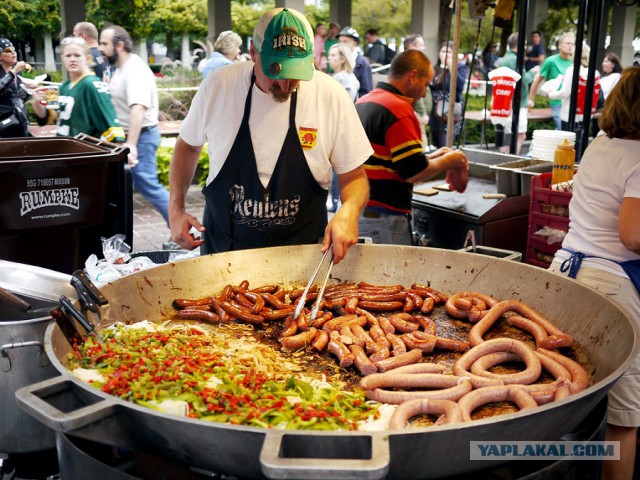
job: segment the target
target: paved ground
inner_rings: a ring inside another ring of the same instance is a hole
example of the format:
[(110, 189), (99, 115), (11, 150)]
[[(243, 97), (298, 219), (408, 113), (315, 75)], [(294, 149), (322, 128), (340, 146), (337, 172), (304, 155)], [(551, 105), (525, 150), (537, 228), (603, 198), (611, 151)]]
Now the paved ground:
[[(155, 250), (162, 250), (162, 244), (168, 241), (170, 237), (169, 229), (161, 215), (155, 209), (140, 193), (135, 192), (133, 200), (134, 209), (133, 214), (133, 240), (132, 251), (137, 252)], [(189, 190), (187, 197), (187, 211), (201, 220), (204, 207), (204, 198), (201, 193), (201, 187), (196, 185), (192, 185)]]

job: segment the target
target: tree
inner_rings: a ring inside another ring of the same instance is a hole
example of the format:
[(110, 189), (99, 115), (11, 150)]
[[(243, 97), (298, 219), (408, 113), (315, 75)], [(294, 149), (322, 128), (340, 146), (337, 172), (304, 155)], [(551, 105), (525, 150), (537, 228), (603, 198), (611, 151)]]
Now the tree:
[(173, 35), (186, 34), (198, 37), (202, 37), (207, 35), (207, 7), (206, 0), (161, 0), (157, 2), (157, 6), (151, 14), (152, 26), (155, 34), (160, 34), (165, 33)]
[(118, 25), (122, 27), (135, 39), (144, 39), (149, 37), (152, 33), (152, 13), (155, 9), (158, 2), (157, 0), (86, 0), (87, 16), (88, 20), (96, 25), (100, 31), (103, 29), (106, 23)]
[(33, 39), (34, 34), (41, 34), (45, 32), (60, 32), (59, 0), (3, 0), (0, 10), (0, 22), (4, 35), (13, 39), (18, 42), (26, 42)]

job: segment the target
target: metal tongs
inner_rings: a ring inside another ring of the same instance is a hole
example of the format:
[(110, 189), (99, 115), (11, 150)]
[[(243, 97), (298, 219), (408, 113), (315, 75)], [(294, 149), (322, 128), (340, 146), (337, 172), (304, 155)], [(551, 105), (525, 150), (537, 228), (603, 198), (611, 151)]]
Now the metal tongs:
[[(298, 302), (293, 318), (297, 320), (306, 302), (307, 295), (328, 255), (332, 250), (332, 245), (327, 249), (324, 253), (313, 274), (308, 282), (304, 291)], [(333, 266), (334, 257), (332, 252), (331, 254), (330, 261), (319, 292), (312, 308), (311, 315), (309, 319), (309, 326), (312, 326), (313, 322), (315, 321), (326, 286), (328, 280)]]

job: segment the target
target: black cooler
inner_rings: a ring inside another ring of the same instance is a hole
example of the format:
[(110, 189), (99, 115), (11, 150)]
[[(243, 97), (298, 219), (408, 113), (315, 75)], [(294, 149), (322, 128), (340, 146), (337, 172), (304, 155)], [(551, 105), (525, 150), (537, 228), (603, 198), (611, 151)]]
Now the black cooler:
[(83, 135), (73, 138), (69, 137), (4, 139), (0, 144), (0, 258), (68, 273), (83, 267), (86, 259), (92, 253), (102, 257), (101, 237), (110, 237), (118, 233), (124, 234), (127, 244), (132, 245), (133, 220), (132, 179), (127, 163), (128, 149)]

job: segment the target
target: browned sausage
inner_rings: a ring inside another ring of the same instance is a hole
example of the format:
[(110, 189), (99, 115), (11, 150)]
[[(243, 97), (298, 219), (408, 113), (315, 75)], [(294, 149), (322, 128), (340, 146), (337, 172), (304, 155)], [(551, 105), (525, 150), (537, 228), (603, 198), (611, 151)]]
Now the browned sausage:
[(390, 345), (387, 341), (387, 343), (377, 342), (367, 342), (366, 345), (366, 351), (368, 355), (372, 355), (385, 349), (389, 349)]
[(360, 300), (375, 302), (388, 302), (397, 301), (404, 302), (406, 297), (406, 293), (402, 292), (390, 294), (384, 294), (368, 293), (360, 292), (358, 296)]
[(214, 311), (213, 306), (212, 304), (208, 304), (204, 305), (194, 305), (187, 306), (182, 310), (197, 310)]
[(411, 317), (407, 312), (402, 314), (397, 314), (389, 316), (389, 321), (394, 328), (399, 331), (405, 333), (409, 333), (418, 330), (419, 324), (408, 321)]
[(378, 319), (371, 313), (360, 308), (356, 308), (356, 313), (361, 316), (365, 316), (367, 323), (371, 328), (375, 325), (379, 325)]
[(242, 309), (228, 301), (222, 301), (221, 304), (222, 309), (226, 311), (229, 315), (245, 322), (257, 325), (261, 325), (264, 321), (263, 316), (255, 315)]
[(521, 411), (537, 407), (538, 405), (531, 395), (518, 386), (510, 385), (494, 386), (480, 388), (468, 393), (458, 400), (458, 404), (462, 412), (464, 421), (471, 421), (471, 415), (474, 410), (480, 406), (488, 403), (508, 401), (514, 403), (519, 407)]
[(412, 298), (408, 296), (406, 296), (404, 302), (403, 311), (407, 313), (413, 312), (414, 308), (414, 302)]
[(387, 334), (386, 337), (389, 341), (392, 347), (392, 352), (393, 356), (397, 356), (406, 353), (406, 346), (400, 337), (393, 334)]
[(296, 334), (298, 330), (298, 326), (296, 321), (294, 320), (293, 315), (289, 315), (283, 322), (283, 329), (280, 334), (280, 336), (285, 337), (292, 336)]
[(355, 359), (353, 355), (345, 345), (336, 338), (330, 338), (328, 345), (328, 351), (337, 357), (339, 364), (340, 368), (345, 368), (350, 366), (353, 364)]
[(252, 302), (246, 297), (241, 293), (236, 293), (234, 297), (234, 300), (240, 305), (251, 310), (254, 306), (254, 303)]
[(313, 327), (306, 331), (293, 336), (283, 337), (279, 339), (280, 342), (284, 348), (291, 349), (296, 349), (305, 347), (313, 342), (317, 332), (317, 330)]
[(378, 320), (380, 327), (385, 334), (390, 333), (395, 333), (395, 328), (391, 323), (388, 317), (382, 316), (378, 316)]
[(441, 416), (436, 423), (439, 425), (458, 423), (462, 421), (462, 416), (461, 411), (456, 401), (436, 399), (422, 398), (407, 401), (400, 404), (394, 412), (390, 420), (389, 429), (404, 429), (411, 418), (418, 415), (433, 414)]
[(343, 316), (337, 317), (326, 322), (323, 326), (323, 330), (329, 333), (333, 330), (336, 330), (340, 328), (340, 326), (348, 321), (355, 319), (358, 316), (354, 315), (347, 315)]
[(308, 311), (304, 311), (306, 310), (304, 308), (300, 313), (297, 319), (298, 329), (300, 331), (305, 331), (309, 329), (309, 323), (308, 314), (307, 316)]
[(424, 332), (432, 335), (436, 335), (436, 325), (434, 321), (430, 317), (423, 315), (414, 315), (413, 318), (423, 330)]
[(413, 292), (407, 292), (406, 294), (408, 299), (409, 298), (412, 300), (414, 305), (414, 309), (419, 310), (420, 310), (422, 306), (424, 301), (422, 297), (421, 297), (417, 294)]
[(362, 347), (357, 345), (352, 345), (348, 348), (354, 357), (354, 362), (357, 369), (364, 375), (369, 375), (377, 373), (377, 367), (370, 361)]
[(218, 316), (214, 313), (210, 311), (206, 310), (201, 310), (193, 308), (183, 309), (178, 312), (178, 316), (180, 319), (195, 320), (199, 320), (204, 321), (210, 323), (218, 323), (220, 320)]
[[(474, 306), (472, 302), (467, 309), (462, 309), (455, 304), (458, 299), (467, 298), (467, 299), (476, 298), (482, 301), (487, 306), (491, 307), (497, 304), (498, 302), (495, 298), (476, 292), (459, 292), (449, 297), (445, 304), (445, 308), (448, 314), (453, 317), (459, 319), (464, 319), (468, 318), (468, 313), (472, 306), (478, 308), (478, 304)], [(478, 309), (482, 310), (485, 308), (480, 308)]]
[(227, 285), (217, 297), (218, 301), (222, 302), (227, 300), (233, 296), (233, 288), (231, 285)]
[(286, 306), (286, 308), (279, 310), (272, 310), (266, 308), (262, 310), (261, 315), (265, 320), (280, 320), (286, 318), (294, 312), (295, 308), (292, 306)]
[(316, 336), (312, 343), (313, 348), (319, 351), (323, 351), (326, 347), (329, 341), (329, 335), (325, 332), (321, 330), (317, 330)]
[(385, 333), (380, 326), (374, 326), (370, 328), (369, 333), (373, 340), (376, 342), (385, 344), (385, 346), (389, 346), (390, 345), (385, 335)]
[(221, 303), (215, 296), (211, 300), (211, 305), (215, 311), (219, 318), (221, 323), (226, 323), (224, 324), (230, 323), (231, 319), (229, 315), (226, 311), (222, 308)]
[(259, 314), (265, 307), (266, 303), (264, 299), (260, 294), (256, 294), (251, 292), (244, 292), (244, 296), (253, 303), (251, 309), (253, 314)]
[(378, 362), (382, 361), (389, 358), (391, 356), (390, 351), (387, 347), (384, 347), (371, 354), (369, 358), (371, 362), (375, 363)]
[(475, 323), (477, 322), (485, 316), (488, 311), (489, 310), (481, 310), (475, 307), (472, 307), (468, 313), (468, 318), (471, 323)]
[(345, 311), (349, 314), (354, 314), (358, 305), (358, 297), (351, 297), (353, 298), (349, 298), (345, 306)]
[(326, 322), (332, 319), (333, 319), (333, 313), (331, 312), (325, 312), (321, 315), (316, 317), (316, 319), (314, 320), (312, 325), (317, 328), (322, 328)]
[(460, 341), (453, 339), (436, 336), (435, 349), (448, 351), (459, 352), (463, 352), (469, 349), (469, 342)]
[(421, 332), (417, 332), (407, 333), (400, 336), (400, 337), (405, 344), (409, 349), (418, 349), (424, 353), (428, 353), (433, 351), (436, 345), (436, 337), (432, 335)]
[(422, 351), (418, 349), (414, 349), (409, 351), (404, 354), (385, 359), (378, 362), (374, 362), (377, 367), (379, 372), (384, 372), (403, 366), (411, 364), (416, 363), (422, 359)]
[(364, 348), (365, 341), (360, 339), (354, 334), (349, 326), (343, 326), (340, 330), (340, 334), (341, 338), (347, 337), (351, 340), (348, 342), (342, 342), (346, 345), (357, 345)]
[(249, 282), (247, 280), (243, 280), (238, 286), (234, 286), (232, 291), (236, 294), (240, 293), (244, 293), (248, 290), (249, 286)]
[(448, 296), (442, 292), (439, 291), (427, 286), (416, 283), (414, 283), (411, 287), (412, 290), (422, 291), (431, 294), (427, 296), (436, 296), (436, 303), (444, 303), (448, 300)]
[(272, 293), (272, 294), (278, 289), (278, 285), (265, 285), (260, 287), (251, 289), (250, 291), (254, 293)]
[(378, 302), (374, 301), (363, 301), (365, 300), (359, 302), (359, 306), (364, 309), (374, 312), (387, 312), (399, 310), (403, 309), (403, 302), (399, 301)]
[(212, 302), (212, 297), (205, 297), (198, 299), (175, 299), (173, 302), (173, 307), (177, 310), (183, 309), (190, 306), (202, 306), (207, 305)]
[(390, 286), (383, 286), (371, 284), (364, 282), (360, 282), (358, 285), (359, 290), (364, 291), (371, 291), (379, 293), (391, 294), (401, 292), (404, 290), (404, 286), (400, 285)]
[(366, 332), (362, 326), (358, 325), (353, 325), (349, 328), (351, 328), (352, 333), (362, 341), (365, 343), (368, 342), (372, 342), (373, 340), (371, 336)]
[(420, 310), (422, 314), (428, 314), (432, 312), (435, 306), (435, 301), (432, 297), (427, 297), (423, 302), (422, 306)]
[(262, 297), (266, 304), (267, 304), (272, 308), (276, 310), (282, 309), (285, 308), (286, 304), (282, 302), (279, 298), (272, 294), (268, 293), (261, 293), (260, 296)]

